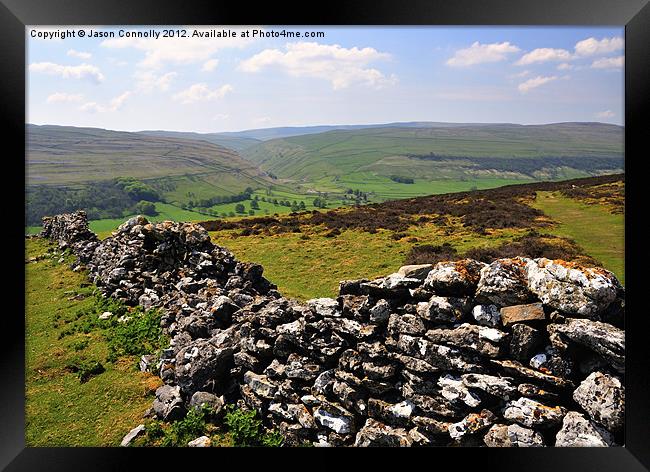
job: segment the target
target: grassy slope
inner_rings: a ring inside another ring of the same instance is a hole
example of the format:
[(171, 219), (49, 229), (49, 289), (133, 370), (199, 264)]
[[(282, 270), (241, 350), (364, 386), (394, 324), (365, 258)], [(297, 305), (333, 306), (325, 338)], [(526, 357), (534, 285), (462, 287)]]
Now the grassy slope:
[(142, 179), (152, 179), (173, 176), (204, 175), (230, 176), (239, 179), (262, 178), (258, 169), (231, 150), (205, 141), (195, 141), (173, 138), (154, 137), (135, 133), (110, 131), (102, 129), (31, 125), (27, 130), (28, 149), (27, 164), (28, 185), (47, 184), (70, 185), (126, 176)]
[(606, 269), (613, 271), (624, 285), (625, 280), (624, 269), (624, 214), (612, 214), (606, 206), (590, 205), (563, 196), (556, 192), (537, 192), (537, 198), (533, 206), (541, 210), (559, 224), (550, 231), (554, 234), (574, 239), (588, 254), (601, 262)]
[(450, 156), (494, 157), (590, 156), (622, 157), (622, 128), (610, 125), (573, 123), (567, 124), (532, 126), (506, 125), (471, 127), (405, 129), (383, 128), (348, 131), (338, 131), (273, 140), (244, 150), (244, 155), (264, 169), (282, 177), (301, 179), (313, 179), (320, 175), (344, 175), (366, 170), (371, 170), (385, 176), (397, 171), (410, 173), (409, 169), (417, 164), (420, 177), (425, 169), (429, 178), (441, 173), (445, 177), (453, 177), (455, 172), (452, 165), (405, 159), (406, 154), (425, 155), (431, 153)]
[[(108, 349), (101, 332), (79, 333), (58, 339), (60, 320), (73, 317), (78, 310), (89, 307), (92, 300), (68, 300), (70, 290), (78, 290), (85, 279), (84, 275), (72, 272), (66, 265), (57, 263), (56, 258), (27, 264), (26, 271), (26, 441), (28, 446), (117, 446), (127, 431), (140, 423), (144, 412), (150, 407), (155, 389), (160, 385), (160, 378), (136, 371), (134, 367), (135, 359), (123, 359), (115, 364), (105, 362)], [(82, 384), (74, 373), (66, 371), (65, 366), (76, 357), (101, 361), (107, 371)], [(50, 244), (41, 240), (28, 240), (26, 250), (27, 258), (45, 253)], [(76, 352), (71, 343), (88, 339), (88, 347)]]
[[(387, 275), (403, 265), (405, 256), (414, 244), (440, 244), (448, 242), (461, 252), (474, 247), (492, 247), (523, 233), (524, 231), (503, 230), (480, 236), (464, 229), (458, 224), (453, 234), (447, 234), (433, 223), (410, 228), (405, 237), (395, 240), (391, 238), (392, 232), (384, 230), (374, 234), (356, 230), (346, 230), (336, 237), (325, 237), (327, 231), (319, 227), (312, 228), (302, 234), (288, 233), (278, 235), (237, 237), (237, 231), (212, 232), (213, 241), (230, 249), (239, 259), (261, 263), (265, 270), (265, 276), (278, 285), (280, 292), (287, 296), (304, 300), (311, 298), (336, 295), (339, 281), (347, 279), (372, 278)], [(305, 240), (303, 234), (310, 238)]]

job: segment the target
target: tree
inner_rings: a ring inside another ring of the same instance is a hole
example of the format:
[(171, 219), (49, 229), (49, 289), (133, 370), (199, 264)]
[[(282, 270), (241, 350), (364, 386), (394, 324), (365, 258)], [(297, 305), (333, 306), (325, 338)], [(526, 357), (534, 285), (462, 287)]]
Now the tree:
[(242, 204), (240, 203), (235, 206), (235, 210), (236, 212), (241, 214), (245, 213), (245, 206)]
[(149, 216), (154, 216), (158, 214), (155, 207), (153, 203), (147, 201), (141, 200), (135, 205), (135, 209), (136, 213), (137, 213)]
[(257, 200), (252, 200), (250, 204), (250, 208), (254, 210), (258, 210), (260, 208)]

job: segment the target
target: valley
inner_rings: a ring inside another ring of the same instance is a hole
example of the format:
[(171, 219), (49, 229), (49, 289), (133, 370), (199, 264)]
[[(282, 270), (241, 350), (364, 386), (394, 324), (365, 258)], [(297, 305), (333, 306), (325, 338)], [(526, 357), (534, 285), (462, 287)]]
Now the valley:
[[(355, 206), (421, 196), (494, 188), (512, 184), (540, 181), (552, 181), (616, 173), (623, 170), (622, 145), (623, 127), (598, 123), (564, 123), (545, 125), (481, 124), (411, 122), (385, 124), (270, 128), (228, 133), (200, 133), (161, 131), (124, 132), (90, 128), (28, 125), (26, 233), (38, 232), (41, 216), (80, 209), (88, 211), (92, 229), (101, 233), (114, 229), (120, 221), (143, 211), (154, 221), (171, 220), (200, 221), (212, 218), (233, 219)], [(119, 182), (124, 179), (134, 180), (136, 186), (148, 188), (147, 195), (125, 191)]]

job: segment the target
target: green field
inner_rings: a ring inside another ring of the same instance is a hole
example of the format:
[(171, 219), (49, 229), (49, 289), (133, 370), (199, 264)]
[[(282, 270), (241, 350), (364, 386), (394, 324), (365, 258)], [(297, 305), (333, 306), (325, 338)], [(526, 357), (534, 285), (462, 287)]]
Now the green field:
[(304, 300), (311, 298), (336, 296), (339, 281), (348, 279), (373, 278), (388, 275), (401, 267), (408, 251), (416, 244), (441, 244), (447, 241), (460, 252), (477, 247), (492, 247), (523, 234), (524, 230), (505, 230), (495, 231), (488, 235), (479, 235), (465, 229), (459, 224), (455, 225), (455, 231), (449, 235), (447, 230), (432, 224), (413, 226), (398, 240), (392, 239), (392, 231), (382, 230), (374, 234), (358, 230), (347, 230), (335, 237), (327, 237), (328, 231), (321, 227), (304, 228), (301, 234), (289, 233), (267, 236), (260, 235), (243, 237), (237, 236), (237, 231), (223, 231), (211, 233), (214, 242), (228, 248), (241, 260), (261, 263), (265, 270), (265, 276), (278, 285), (280, 292), (287, 296)]
[(556, 192), (537, 192), (537, 197), (533, 206), (541, 210), (558, 223), (551, 231), (554, 234), (570, 238), (576, 241), (584, 250), (588, 254), (602, 263), (603, 267), (613, 272), (623, 284), (625, 283), (624, 258), (625, 251), (624, 240), (624, 214), (612, 214), (606, 206), (590, 205), (563, 196)]
[(315, 186), (321, 189), (327, 189), (333, 192), (340, 192), (341, 188), (349, 188), (371, 193), (370, 201), (376, 202), (420, 196), (493, 188), (506, 185), (529, 182), (533, 179), (483, 178), (475, 178), (459, 180), (423, 180), (416, 177), (413, 184), (398, 183), (387, 177), (369, 172), (359, 172), (339, 177), (325, 177), (315, 181)]
[[(79, 300), (71, 299), (74, 293), (84, 293), (85, 274), (70, 271), (66, 263), (57, 263), (58, 256), (26, 264), (26, 440), (27, 446), (117, 446), (128, 431), (142, 422), (142, 415), (150, 407), (155, 389), (162, 383), (158, 377), (137, 371), (134, 358), (123, 358), (114, 364), (105, 361), (109, 349), (102, 330), (92, 329), (88, 333), (78, 332), (60, 338), (60, 333), (72, 323), (83, 323), (88, 315), (79, 316), (80, 311), (92, 308), (92, 297)], [(66, 367), (77, 360), (100, 361), (106, 371), (83, 383)], [(42, 240), (27, 240), (26, 245), (26, 259), (44, 254), (52, 244)]]
[(243, 159), (233, 150), (205, 141), (149, 136), (137, 133), (121, 132), (101, 129), (58, 126), (41, 126), (29, 125), (27, 129), (27, 185), (71, 185), (127, 176), (145, 180), (163, 178), (211, 175), (214, 182), (223, 181), (223, 185), (234, 191), (233, 181), (243, 190), (252, 181), (266, 181), (256, 166)]
[[(344, 176), (367, 171), (384, 176), (398, 175), (416, 177), (425, 180), (456, 179), (464, 177), (532, 178), (569, 178), (591, 174), (600, 166), (608, 168), (614, 158), (616, 168), (622, 168), (622, 128), (618, 126), (592, 123), (563, 123), (552, 125), (494, 125), (427, 128), (376, 128), (346, 131), (335, 131), (271, 140), (242, 150), (242, 155), (265, 170), (278, 176), (308, 182), (317, 180), (323, 176)], [(552, 164), (555, 170), (548, 169), (542, 161), (554, 157), (564, 157), (571, 166), (562, 169), (562, 162)], [(437, 161), (410, 157), (411, 155), (426, 156), (431, 154), (447, 158)], [(538, 159), (531, 168), (531, 159)], [(594, 161), (587, 164), (589, 157)]]

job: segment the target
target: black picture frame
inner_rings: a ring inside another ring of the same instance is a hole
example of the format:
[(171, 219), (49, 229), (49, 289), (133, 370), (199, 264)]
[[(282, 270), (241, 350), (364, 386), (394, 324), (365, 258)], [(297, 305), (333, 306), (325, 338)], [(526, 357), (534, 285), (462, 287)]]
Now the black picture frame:
[(205, 1), (119, 0), (108, 3), (94, 0), (0, 0), (0, 53), (2, 72), (0, 83), (4, 137), (5, 201), (10, 202), (5, 211), (3, 231), (17, 247), (5, 246), (5, 300), (15, 300), (16, 310), (5, 306), (2, 328), (0, 424), (0, 466), (12, 470), (121, 470), (136, 468), (136, 460), (144, 459), (147, 469), (169, 467), (178, 460), (186, 467), (198, 467), (197, 458), (214, 467), (250, 467), (254, 459), (312, 468), (320, 463), (336, 467), (353, 464), (330, 457), (340, 450), (219, 450), (217, 454), (183, 450), (164, 451), (148, 449), (100, 448), (24, 448), (25, 329), (19, 293), (24, 293), (24, 254), (16, 248), (25, 243), (20, 205), (14, 204), (24, 183), (25, 123), (25, 25), (218, 24), (302, 25), (587, 25), (625, 26), (625, 76), (626, 268), (627, 338), (625, 447), (601, 449), (582, 448), (508, 449), (476, 448), (438, 448), (430, 450), (351, 451), (349, 460), (383, 459), (384, 454), (404, 465), (419, 462), (421, 467), (442, 467), (445, 460), (470, 468), (535, 471), (548, 470), (602, 471), (617, 470), (648, 470), (650, 463), (650, 357), (645, 325), (648, 317), (641, 294), (643, 279), (640, 275), (643, 234), (643, 153), (650, 105), (650, 6), (647, 0), (458, 0), (448, 1), (404, 0), (400, 2), (384, 0), (356, 0), (293, 4)]

